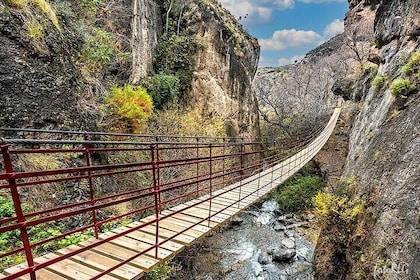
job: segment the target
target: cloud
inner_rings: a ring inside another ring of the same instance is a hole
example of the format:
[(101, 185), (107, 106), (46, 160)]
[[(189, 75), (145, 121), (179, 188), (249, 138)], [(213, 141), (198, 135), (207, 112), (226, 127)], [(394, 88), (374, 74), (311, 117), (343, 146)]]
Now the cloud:
[(341, 33), (344, 31), (344, 21), (338, 20), (340, 19), (335, 19), (335, 20), (326, 26), (324, 30), (324, 37), (329, 38)]
[(270, 39), (265, 38), (259, 39), (259, 43), (261, 47), (262, 51), (281, 51), (290, 48), (309, 46), (314, 46), (319, 45), (334, 36), (343, 32), (344, 30), (344, 22), (338, 19), (336, 19), (324, 28), (323, 35), (321, 35), (314, 31), (310, 30), (306, 31), (304, 30), (288, 29), (278, 30), (274, 32)]
[(282, 58), (278, 59), (278, 66), (282, 66), (286, 65), (293, 64), (302, 60), (305, 56), (303, 55), (297, 55), (290, 58)]
[(248, 22), (257, 23), (264, 23), (269, 22), (272, 18), (272, 14), (274, 10), (282, 10), (286, 9), (293, 8), (295, 4), (294, 0), (244, 0), (246, 1), (238, 0), (220, 0), (221, 4), (235, 16), (244, 20), (246, 19)]
[(278, 30), (274, 32), (271, 38), (267, 39), (260, 39), (259, 42), (263, 51), (280, 51), (290, 47), (297, 47), (311, 45), (318, 45), (324, 42), (324, 38), (316, 32), (312, 31), (307, 31), (292, 29), (286, 29), (282, 30)]

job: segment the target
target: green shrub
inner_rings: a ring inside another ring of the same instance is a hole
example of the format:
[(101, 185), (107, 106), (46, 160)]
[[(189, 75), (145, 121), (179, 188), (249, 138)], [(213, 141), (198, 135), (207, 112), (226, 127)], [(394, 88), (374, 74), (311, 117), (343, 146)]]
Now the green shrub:
[(169, 279), (170, 274), (172, 270), (172, 267), (167, 264), (169, 263), (165, 262), (146, 274), (145, 277), (146, 280), (165, 280)]
[(36, 40), (39, 40), (43, 35), (43, 26), (35, 19), (32, 20), (27, 22), (26, 22), (25, 26), (26, 26), (27, 33), (29, 36), (30, 37)]
[(177, 76), (180, 83), (180, 91), (185, 92), (189, 90), (191, 84), (193, 68), (194, 68), (194, 61), (193, 56), (197, 51), (199, 46), (198, 45), (193, 38), (186, 36), (168, 35), (164, 34), (159, 41), (157, 52), (155, 58), (155, 65), (154, 65), (156, 72)]
[(402, 70), (405, 75), (409, 75), (415, 72), (419, 72), (420, 66), (420, 51), (416, 51), (412, 56), (410, 60), (407, 64), (403, 66)]
[(363, 74), (365, 75), (370, 74), (372, 76), (376, 76), (377, 73), (379, 68), (378, 67), (377, 65), (372, 63), (369, 63), (363, 66)]
[(113, 113), (122, 118), (131, 126), (131, 130), (136, 133), (141, 131), (143, 124), (149, 119), (152, 114), (153, 110), (153, 104), (152, 99), (145, 89), (142, 87), (134, 87), (130, 85), (127, 85), (123, 87), (113, 88), (111, 92), (107, 97), (105, 101), (110, 105)]
[[(78, 243), (92, 237), (92, 230), (89, 230), (77, 233), (67, 236), (63, 239), (51, 241), (43, 244), (33, 249), (35, 256), (41, 255), (70, 245)], [(28, 228), (28, 234), (31, 244), (37, 243), (52, 237), (62, 234), (62, 227), (52, 222), (48, 223), (42, 224)], [(23, 246), (19, 229), (6, 232), (0, 234), (0, 252), (5, 252), (13, 250), (19, 247)], [(6, 198), (0, 195), (0, 218), (16, 217), (15, 213), (13, 201), (11, 198)], [(0, 264), (0, 271), (8, 267), (25, 261), (24, 253), (18, 253), (4, 258)], [(21, 203), (21, 206), (24, 213), (28, 212), (29, 208), (28, 203)]]
[(47, 0), (28, 0), (30, 1), (22, 0), (5, 0), (5, 4), (9, 6), (10, 7), (18, 9), (24, 9), (28, 7), (27, 3), (31, 3), (33, 4), (41, 10), (51, 21), (58, 30), (62, 30), (61, 29), (55, 10), (52, 7)]
[(275, 200), (279, 203), (280, 209), (286, 212), (296, 212), (306, 210), (312, 207), (312, 200), (319, 190), (323, 188), (324, 184), (322, 180), (319, 176), (311, 175), (306, 171), (299, 173), (294, 176), (283, 184), (283, 186), (275, 192), (273, 196)]
[(105, 66), (115, 55), (113, 48), (113, 42), (110, 34), (100, 28), (94, 28), (92, 33), (87, 36), (85, 45), (81, 51), (78, 62), (86, 72), (93, 74), (98, 72), (104, 68)]
[(382, 75), (375, 77), (375, 78), (371, 83), (372, 87), (380, 87), (384, 85), (388, 80), (388, 76), (386, 75)]
[(104, 0), (77, 0), (78, 3), (84, 16), (89, 19), (92, 20), (96, 17), (96, 13), (97, 14), (99, 9), (104, 7)]
[(210, 136), (227, 137), (224, 120), (215, 114), (210, 116), (206, 114), (203, 114), (202, 110), (198, 108), (187, 110), (179, 108), (171, 108), (167, 110), (156, 112), (149, 122), (151, 130), (147, 133), (160, 134), (186, 135), (195, 136)]
[(390, 87), (391, 93), (393, 95), (396, 97), (408, 98), (407, 97), (407, 95), (411, 92), (416, 89), (416, 86), (409, 81), (410, 80), (399, 78), (397, 78), (397, 79), (393, 81)]
[(174, 75), (159, 74), (153, 77), (151, 83), (150, 90), (150, 94), (153, 100), (154, 107), (159, 110), (163, 109), (169, 105), (177, 103), (180, 92), (180, 81), (178, 77)]

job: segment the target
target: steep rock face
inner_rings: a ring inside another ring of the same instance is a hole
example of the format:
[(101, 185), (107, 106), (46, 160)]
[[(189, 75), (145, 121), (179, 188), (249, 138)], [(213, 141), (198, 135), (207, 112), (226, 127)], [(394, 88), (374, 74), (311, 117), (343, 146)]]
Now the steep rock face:
[(184, 15), (187, 19), (187, 24), (201, 46), (200, 50), (195, 57), (196, 63), (194, 70), (191, 92), (191, 105), (203, 108), (205, 113), (218, 115), (223, 119), (231, 136), (255, 136), (259, 135), (257, 102), (251, 84), (257, 69), (259, 54), (259, 48), (257, 40), (245, 32), (232, 16), (215, 2), (193, 1), (190, 5), (190, 10)]
[(59, 123), (65, 127), (81, 128), (85, 126), (84, 118), (79, 109), (77, 91), (79, 74), (73, 65), (72, 54), (79, 48), (77, 40), (73, 39), (71, 33), (65, 31), (61, 32), (51, 24), (48, 25), (49, 31), (42, 42), (34, 42), (27, 34), (24, 24), (23, 16), (18, 12), (11, 10), (2, 3), (0, 3), (0, 119), (0, 126), (13, 127), (44, 127), (48, 125), (54, 126)]
[(132, 84), (138, 84), (141, 79), (146, 77), (152, 70), (153, 59), (158, 41), (158, 39), (162, 31), (161, 12), (158, 3), (153, 0), (135, 0), (133, 4), (133, 13), (131, 47), (132, 51), (132, 70), (130, 80)]
[[(50, 1), (45, 2), (51, 9), (49, 14), (43, 11), (38, 2), (30, 3), (25, 0), (20, 8), (9, 4), (0, 3), (0, 89), (2, 93), (0, 97), (0, 127), (15, 127), (48, 128), (70, 130), (95, 130), (101, 115), (100, 104), (111, 85), (120, 84), (127, 80), (127, 64), (113, 54), (128, 49), (126, 37), (130, 32), (131, 4), (129, 0), (117, 0), (108, 11), (95, 6), (99, 2), (92, 2), (92, 6), (82, 6), (82, 2), (72, 3), (65, 1), (54, 3)], [(118, 40), (106, 43), (103, 41), (111, 41), (112, 33), (118, 33)], [(93, 34), (99, 34), (93, 41)], [(99, 61), (105, 65), (98, 67)], [(110, 63), (111, 57), (116, 58)], [(95, 20), (95, 25), (90, 24)], [(90, 71), (85, 70), (90, 67)]]
[[(419, 186), (419, 166), (420, 140), (418, 126), (420, 119), (418, 94), (420, 83), (417, 72), (409, 77), (403, 73), (402, 68), (410, 59), (415, 51), (419, 52), (419, 38), (408, 35), (409, 31), (420, 24), (418, 13), (420, 6), (418, 1), (398, 1), (384, 0), (378, 7), (375, 16), (375, 33), (380, 61), (377, 77), (388, 77), (383, 85), (371, 86), (371, 79), (365, 80), (361, 74), (356, 82), (363, 86), (341, 87), (341, 90), (355, 102), (359, 102), (360, 112), (355, 119), (350, 135), (349, 152), (341, 181), (351, 181), (352, 183), (346, 190), (354, 201), (365, 201), (365, 211), (348, 240), (348, 247), (340, 252), (336, 247), (336, 254), (341, 254), (341, 262), (332, 259), (330, 263), (317, 268), (318, 279), (327, 279), (333, 275), (335, 279), (419, 279), (419, 249), (418, 238), (419, 234), (418, 217), (420, 202), (418, 198)], [(409, 79), (417, 88), (406, 98), (396, 97), (391, 94), (390, 85), (398, 77)], [(331, 227), (321, 235), (317, 250), (317, 258), (322, 257), (330, 234), (335, 234)], [(371, 9), (362, 0), (357, 9)], [(333, 271), (341, 272), (341, 275), (333, 274)]]
[[(101, 119), (102, 112), (100, 106), (112, 86), (130, 83), (139, 84), (146, 77), (153, 73), (153, 61), (159, 38), (163, 31), (163, 1), (155, 0), (117, 0), (105, 8), (94, 2), (86, 6), (82, 3), (62, 2), (50, 2), (56, 12), (60, 29), (56, 28), (44, 13), (34, 5), (27, 5), (22, 10), (0, 3), (0, 54), (1, 58), (0, 73), (0, 88), (3, 93), (0, 97), (0, 126), (13, 127), (33, 127), (42, 128), (95, 130)], [(189, 30), (189, 35), (199, 41), (202, 47), (196, 57), (196, 64), (188, 103), (193, 107), (201, 108), (204, 114), (212, 115), (216, 114), (224, 119), (230, 135), (255, 136), (259, 134), (258, 125), (258, 115), (255, 96), (250, 86), (258, 63), (259, 49), (257, 41), (246, 33), (230, 14), (215, 1), (186, 1), (182, 19)], [(98, 57), (94, 58), (100, 60), (103, 65), (87, 74), (79, 60), (83, 55), (86, 48), (98, 47)], [(29, 34), (29, 27), (34, 18), (42, 24), (42, 33), (38, 40)], [(100, 36), (112, 38), (105, 46)], [(100, 37), (94, 37), (96, 30)], [(112, 58), (106, 56), (113, 52)], [(87, 13), (84, 9), (91, 9)]]
[(378, 9), (377, 15), (375, 19), (375, 30), (376, 36), (379, 46), (383, 46), (387, 45), (394, 40), (401, 40), (409, 34), (414, 29), (419, 27), (419, 9), (420, 5), (419, 1), (413, 0), (400, 1), (383, 0)]

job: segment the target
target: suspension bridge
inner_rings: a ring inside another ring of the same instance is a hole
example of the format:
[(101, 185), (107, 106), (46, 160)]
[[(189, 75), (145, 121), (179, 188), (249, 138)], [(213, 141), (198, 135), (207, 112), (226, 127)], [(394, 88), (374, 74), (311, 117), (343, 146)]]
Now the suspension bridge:
[(9, 213), (0, 217), (0, 236), (5, 236), (8, 240), (0, 240), (1, 249), (0, 258), (4, 270), (0, 274), (0, 279), (49, 279), (138, 279), (161, 263), (172, 258), (186, 247), (191, 245), (266, 195), (294, 174), (314, 157), (325, 144), (333, 131), (341, 109), (336, 107), (329, 119), (317, 128), (292, 138), (294, 142), (269, 143), (280, 150), (267, 151), (263, 142), (250, 139), (234, 138), (135, 135), (112, 133), (91, 133), (45, 130), (0, 128), (4, 135), (1, 143), (2, 161), (0, 165), (0, 197), (3, 203), (10, 203)]

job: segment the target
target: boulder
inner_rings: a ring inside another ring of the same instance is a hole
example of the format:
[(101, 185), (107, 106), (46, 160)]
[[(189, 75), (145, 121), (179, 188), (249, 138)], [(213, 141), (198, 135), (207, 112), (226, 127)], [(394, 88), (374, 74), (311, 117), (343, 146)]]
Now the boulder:
[(233, 217), (230, 223), (233, 226), (238, 226), (242, 224), (243, 224), (244, 220), (241, 218), (237, 216)]
[(296, 244), (294, 239), (292, 238), (286, 238), (282, 240), (280, 245), (270, 248), (267, 250), (267, 254), (272, 256), (272, 260), (278, 262), (286, 262), (291, 260), (296, 254)]
[(263, 252), (258, 256), (258, 261), (260, 264), (265, 265), (271, 263), (271, 257), (267, 254), (269, 253)]
[(280, 262), (287, 262), (291, 260), (296, 254), (296, 250), (294, 249), (289, 249), (282, 247), (276, 247), (278, 248), (273, 248), (271, 252), (273, 261)]

